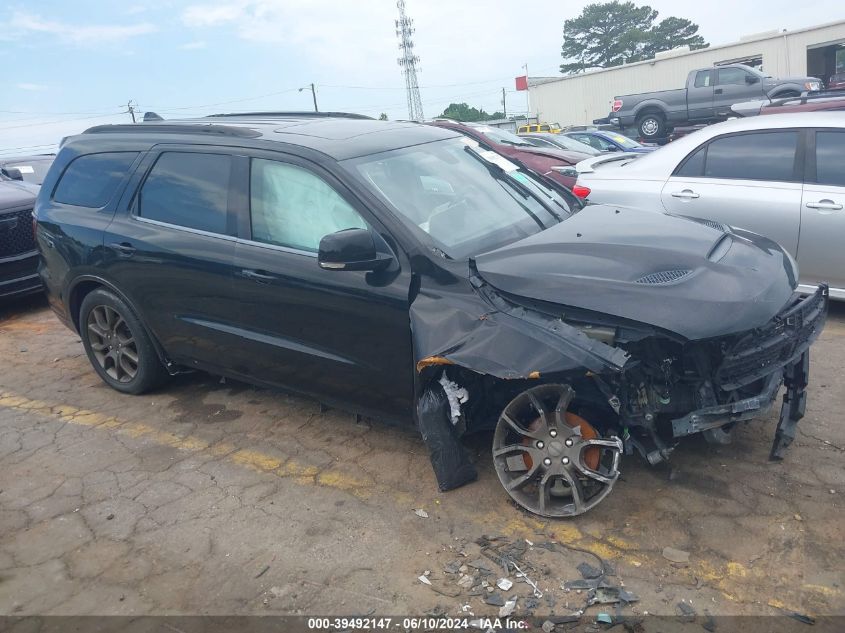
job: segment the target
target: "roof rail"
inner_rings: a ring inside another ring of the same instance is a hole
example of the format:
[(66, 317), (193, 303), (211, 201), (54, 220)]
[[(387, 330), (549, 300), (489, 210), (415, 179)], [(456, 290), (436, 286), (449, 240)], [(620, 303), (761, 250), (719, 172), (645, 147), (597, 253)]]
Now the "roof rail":
[(204, 134), (255, 138), (261, 136), (260, 132), (249, 128), (235, 126), (197, 123), (183, 123), (175, 122), (171, 123), (116, 124), (111, 124), (95, 126), (84, 131), (83, 134), (92, 134), (112, 132), (125, 133), (153, 132), (179, 134)]
[(256, 112), (246, 112), (224, 113), (208, 115), (204, 118), (221, 118), (256, 117), (279, 118), (341, 118), (356, 119), (373, 120), (373, 118), (362, 114), (342, 112), (324, 112), (302, 111), (269, 111), (263, 112), (260, 111)]

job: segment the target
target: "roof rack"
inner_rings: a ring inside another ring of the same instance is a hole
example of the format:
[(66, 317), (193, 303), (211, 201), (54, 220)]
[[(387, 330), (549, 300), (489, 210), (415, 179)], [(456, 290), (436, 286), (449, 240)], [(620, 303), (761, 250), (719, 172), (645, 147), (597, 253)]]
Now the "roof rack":
[(222, 113), (218, 114), (208, 115), (204, 118), (228, 118), (251, 117), (274, 118), (341, 118), (356, 119), (373, 120), (373, 118), (362, 114), (342, 112), (324, 112), (302, 111), (269, 111), (263, 112), (252, 112)]
[(169, 123), (117, 124), (111, 124), (95, 126), (84, 131), (83, 134), (93, 134), (111, 132), (125, 133), (152, 132), (159, 132), (177, 134), (195, 134), (200, 133), (204, 134), (255, 138), (261, 136), (260, 132), (249, 128), (234, 126), (213, 124), (173, 122)]

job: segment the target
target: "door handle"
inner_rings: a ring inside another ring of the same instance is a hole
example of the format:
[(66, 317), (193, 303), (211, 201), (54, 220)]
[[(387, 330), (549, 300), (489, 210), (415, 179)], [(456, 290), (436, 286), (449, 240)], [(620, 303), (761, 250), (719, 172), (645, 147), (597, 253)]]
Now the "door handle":
[(719, 88), (718, 88), (714, 90), (714, 94), (721, 94), (723, 93), (723, 89)]
[(828, 199), (824, 199), (817, 202), (808, 202), (805, 206), (812, 209), (835, 210), (839, 210), (843, 209), (843, 204), (838, 204)]
[(681, 191), (671, 192), (672, 197), (684, 199), (695, 199), (700, 197), (700, 194), (688, 189), (685, 189)]
[(240, 274), (246, 278), (261, 283), (265, 284), (269, 283), (277, 278), (277, 275), (270, 274), (263, 270), (243, 269)]
[(122, 242), (120, 243), (113, 243), (109, 244), (109, 247), (117, 251), (119, 256), (128, 258), (133, 256), (137, 250), (130, 243), (126, 242)]

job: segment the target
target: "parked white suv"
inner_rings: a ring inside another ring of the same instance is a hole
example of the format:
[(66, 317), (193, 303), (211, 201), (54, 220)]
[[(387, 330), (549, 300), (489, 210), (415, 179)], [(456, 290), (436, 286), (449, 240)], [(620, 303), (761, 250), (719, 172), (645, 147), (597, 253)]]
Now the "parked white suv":
[(590, 202), (622, 205), (704, 219), (748, 229), (774, 239), (794, 256), (800, 267), (802, 290), (811, 291), (811, 283), (828, 282), (831, 297), (845, 300), (845, 112), (808, 112), (731, 120), (710, 126), (645, 155), (594, 157), (576, 165), (579, 174), (573, 192)]

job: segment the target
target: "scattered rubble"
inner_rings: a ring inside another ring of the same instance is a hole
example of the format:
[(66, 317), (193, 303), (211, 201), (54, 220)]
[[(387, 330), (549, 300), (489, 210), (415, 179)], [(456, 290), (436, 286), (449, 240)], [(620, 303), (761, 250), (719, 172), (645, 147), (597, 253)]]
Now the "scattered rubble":
[(421, 509), (415, 509), (414, 512), (418, 517), (423, 518), (429, 518), (429, 514), (423, 509), (419, 508)]
[(500, 535), (485, 535), (471, 542), (460, 539), (442, 550), (450, 557), (434, 564), (433, 571), (427, 570), (417, 579), (436, 593), (457, 599), (449, 609), (458, 614), (481, 615), (492, 607), (500, 617), (544, 615), (544, 630), (553, 631), (557, 625), (582, 621), (586, 611), (595, 605), (613, 605), (612, 621), (583, 620), (586, 627), (617, 624), (624, 619), (623, 611), (640, 598), (616, 579), (616, 568), (594, 553), (568, 544), (551, 541), (533, 543), (526, 539), (513, 540)]
[(503, 606), (499, 610), (499, 617), (507, 617), (511, 615), (515, 610), (518, 598), (515, 595), (507, 600)]
[(663, 548), (662, 554), (664, 558), (674, 563), (683, 564), (689, 563), (689, 552), (667, 546)]
[(498, 579), (496, 584), (498, 588), (504, 591), (509, 591), (514, 583), (507, 578)]

